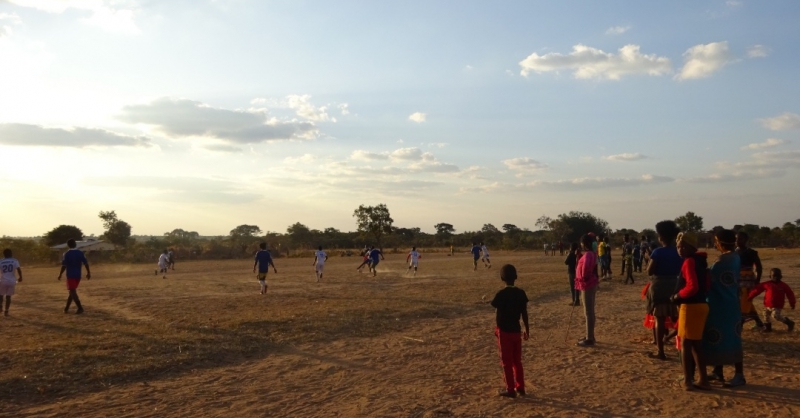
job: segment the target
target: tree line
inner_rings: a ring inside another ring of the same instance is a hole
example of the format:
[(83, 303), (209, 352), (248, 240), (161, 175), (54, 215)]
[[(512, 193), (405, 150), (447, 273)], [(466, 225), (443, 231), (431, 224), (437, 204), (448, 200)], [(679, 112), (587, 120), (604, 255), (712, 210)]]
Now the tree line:
[[(388, 251), (416, 246), (420, 248), (446, 248), (452, 246), (459, 250), (466, 249), (474, 243), (483, 242), (491, 248), (510, 250), (540, 249), (544, 244), (577, 242), (582, 234), (592, 232), (600, 236), (609, 236), (612, 245), (620, 245), (625, 233), (636, 239), (645, 236), (650, 240), (657, 239), (653, 229), (635, 230), (627, 228), (610, 230), (608, 222), (587, 212), (572, 211), (560, 214), (553, 218), (543, 215), (535, 221), (536, 231), (508, 223), (497, 226), (490, 223), (484, 224), (480, 230), (457, 230), (453, 224), (442, 221), (434, 225), (434, 233), (423, 232), (419, 227), (396, 227), (386, 204), (373, 206), (360, 205), (354, 212), (356, 231), (344, 232), (332, 227), (321, 230), (310, 228), (300, 221), (288, 226), (285, 233), (263, 231), (259, 226), (245, 224), (234, 227), (226, 236), (204, 237), (197, 232), (176, 228), (160, 236), (136, 237), (131, 235), (132, 226), (120, 219), (114, 211), (100, 212), (98, 216), (103, 221), (104, 233), (95, 239), (108, 241), (118, 246), (118, 251), (91, 254), (94, 261), (123, 262), (152, 262), (166, 248), (174, 250), (178, 260), (197, 259), (228, 259), (249, 257), (256, 251), (259, 242), (267, 241), (271, 250), (277, 257), (306, 255), (320, 244), (333, 255), (337, 255), (336, 250), (353, 253), (367, 245), (374, 245)], [(78, 240), (86, 238), (81, 230), (73, 225), (60, 225), (45, 233), (40, 239), (24, 239), (0, 238), (0, 247), (14, 248), (15, 256), (28, 263), (57, 263), (61, 254), (51, 250), (51, 246), (64, 243), (71, 238)], [(760, 247), (793, 247), (800, 244), (800, 219), (777, 228), (748, 224), (732, 226), (734, 230), (747, 232), (752, 246)], [(714, 232), (723, 226), (717, 226), (705, 231), (702, 217), (691, 211), (674, 219), (682, 231), (693, 231), (710, 244)]]

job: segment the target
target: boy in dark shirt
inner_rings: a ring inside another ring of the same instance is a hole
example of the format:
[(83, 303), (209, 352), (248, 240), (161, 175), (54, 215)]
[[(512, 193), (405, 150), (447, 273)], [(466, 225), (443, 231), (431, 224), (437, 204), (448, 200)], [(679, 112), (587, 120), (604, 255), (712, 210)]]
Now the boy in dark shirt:
[[(498, 395), (511, 398), (525, 395), (524, 374), (521, 359), (522, 340), (529, 340), (529, 326), (527, 310), (528, 297), (524, 291), (514, 286), (517, 275), (514, 265), (506, 264), (501, 269), (501, 280), (506, 283), (506, 287), (497, 293), (491, 303), (496, 310), (496, 326), (495, 335), (497, 336), (506, 387)], [(525, 326), (525, 330), (523, 334), (519, 322), (520, 316)]]
[(86, 267), (86, 279), (89, 280), (91, 275), (88, 262), (83, 252), (77, 249), (77, 242), (73, 239), (69, 239), (67, 243), (69, 250), (63, 255), (62, 266), (58, 278), (59, 281), (66, 270), (67, 282), (67, 287), (69, 294), (63, 313), (68, 313), (71, 303), (75, 302), (77, 309), (77, 314), (82, 314), (84, 310), (77, 294), (77, 289), (80, 283), (82, 272), (82, 267)]
[(579, 247), (578, 243), (572, 243), (570, 249), (569, 253), (564, 262), (567, 266), (569, 283), (572, 297), (570, 304), (570, 306), (580, 306), (580, 298), (579, 291), (575, 290), (575, 285), (576, 269), (578, 257)]

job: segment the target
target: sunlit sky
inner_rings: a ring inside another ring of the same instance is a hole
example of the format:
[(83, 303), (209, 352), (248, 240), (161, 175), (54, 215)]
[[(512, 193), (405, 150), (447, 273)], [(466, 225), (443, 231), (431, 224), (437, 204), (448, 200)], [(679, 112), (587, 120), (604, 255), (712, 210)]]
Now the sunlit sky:
[(76, 225), (86, 233), (103, 233), (98, 211), (113, 210), (140, 235), (159, 234), (178, 228), (219, 236), (244, 223), (280, 233), (296, 221), (316, 229), (355, 230), (353, 211), (360, 204), (387, 204), (397, 225), (432, 232), (435, 223), (452, 223), (458, 232), (507, 223), (534, 229), (538, 216), (585, 210), (610, 222), (611, 228), (652, 228), (655, 222), (693, 211), (704, 218), (706, 227), (747, 223), (776, 226), (800, 217), (800, 81), (800, 2), (741, 0), (661, 2), (623, 1), (438, 1), (166, 0), (0, 0), (0, 215), (0, 235), (36, 236), (60, 224)]

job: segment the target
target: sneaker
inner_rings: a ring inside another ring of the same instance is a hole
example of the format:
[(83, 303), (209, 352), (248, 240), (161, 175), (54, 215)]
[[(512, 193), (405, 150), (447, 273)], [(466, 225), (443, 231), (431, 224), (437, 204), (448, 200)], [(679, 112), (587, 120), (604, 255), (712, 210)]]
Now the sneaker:
[(498, 391), (498, 395), (504, 397), (510, 398), (514, 398), (517, 396), (516, 392), (510, 392), (507, 390), (503, 389), (503, 390)]
[(78, 308), (78, 311), (77, 309), (76, 314), (82, 314), (84, 313), (84, 309), (81, 307), (82, 308)]
[(584, 339), (575, 344), (581, 347), (588, 347), (596, 345), (594, 340)]
[(735, 374), (733, 378), (725, 383), (724, 386), (731, 387), (733, 387), (742, 386), (746, 384), (746, 380), (742, 374)]

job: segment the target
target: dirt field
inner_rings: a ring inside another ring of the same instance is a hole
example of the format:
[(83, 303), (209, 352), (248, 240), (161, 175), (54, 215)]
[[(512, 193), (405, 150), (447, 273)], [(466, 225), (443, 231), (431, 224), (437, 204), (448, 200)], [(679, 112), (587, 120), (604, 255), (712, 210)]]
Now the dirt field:
[[(0, 318), (0, 416), (30, 417), (69, 416), (159, 417), (166, 416), (309, 416), (332, 417), (369, 416), (413, 417), (688, 416), (696, 411), (746, 417), (800, 416), (800, 333), (788, 334), (781, 323), (771, 335), (745, 330), (745, 372), (749, 384), (741, 388), (685, 393), (673, 383), (680, 374), (677, 351), (670, 349), (667, 363), (648, 358), (650, 333), (642, 327), (643, 309), (640, 292), (645, 280), (640, 275), (634, 286), (604, 281), (598, 294), (598, 345), (581, 349), (574, 344), (582, 335), (583, 315), (576, 309), (569, 337), (564, 341), (571, 310), (563, 256), (547, 257), (538, 252), (493, 253), (493, 269), (473, 272), (469, 255), (424, 254), (417, 277), (405, 276), (405, 254), (386, 255), (377, 278), (355, 272), (358, 257), (331, 257), (323, 283), (316, 284), (311, 259), (278, 259), (278, 274), (270, 274), (268, 295), (259, 295), (250, 260), (179, 263), (166, 280), (153, 274), (156, 265), (100, 265), (93, 267), (93, 280), (83, 281), (79, 290), (86, 314), (62, 313), (67, 293), (56, 268), (24, 268), (25, 281), (17, 286), (9, 318)], [(515, 264), (521, 276), (517, 284), (529, 295), (533, 337), (522, 346), (528, 391), (527, 398), (507, 399), (495, 396), (503, 381), (494, 336), (494, 311), (487, 303), (500, 288), (499, 267), (505, 263)], [(800, 294), (800, 250), (760, 250), (765, 267), (782, 267), (787, 283)]]

